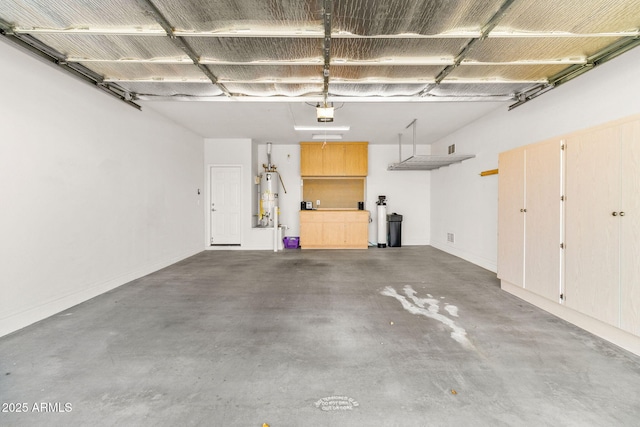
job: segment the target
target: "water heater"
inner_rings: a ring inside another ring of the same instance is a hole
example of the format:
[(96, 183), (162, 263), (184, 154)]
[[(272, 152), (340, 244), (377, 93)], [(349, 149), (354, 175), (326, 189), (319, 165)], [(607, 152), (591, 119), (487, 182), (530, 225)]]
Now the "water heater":
[(264, 173), (260, 175), (260, 184), (258, 225), (261, 227), (278, 227), (277, 217), (279, 208), (278, 203), (279, 182), (280, 178), (276, 166), (271, 163), (271, 155), (272, 145), (269, 141), (267, 144), (267, 164), (263, 164)]

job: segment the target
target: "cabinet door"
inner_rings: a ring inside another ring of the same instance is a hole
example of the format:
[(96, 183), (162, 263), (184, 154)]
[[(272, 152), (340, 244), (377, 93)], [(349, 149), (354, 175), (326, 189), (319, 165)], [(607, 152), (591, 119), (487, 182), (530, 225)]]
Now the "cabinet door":
[(323, 239), (323, 244), (329, 247), (338, 247), (345, 246), (345, 222), (324, 222), (323, 225), (322, 237)]
[(619, 210), (620, 196), (620, 132), (618, 127), (607, 127), (584, 132), (567, 138), (565, 154), (566, 158), (565, 245), (565, 286), (566, 306), (612, 325), (618, 326), (620, 293), (619, 286), (619, 217), (611, 214)]
[(514, 285), (524, 286), (524, 213), (520, 211), (524, 208), (524, 160), (525, 152), (522, 148), (505, 152), (500, 154), (499, 159), (498, 242), (498, 278)]
[(347, 143), (345, 146), (345, 176), (367, 176), (368, 172), (368, 145), (365, 143)]
[(636, 335), (640, 336), (640, 121), (636, 120), (623, 126), (621, 136), (621, 203), (620, 211), (624, 212), (624, 216), (619, 216), (621, 235), (621, 260), (620, 264), (621, 274), (620, 280), (621, 322), (620, 327), (625, 330)]
[(561, 140), (552, 140), (547, 142), (536, 144), (526, 148), (525, 185), (525, 240), (524, 287), (530, 291), (556, 302), (559, 302), (561, 278), (561, 203), (562, 189)]
[(323, 168), (322, 175), (327, 176), (343, 176), (345, 173), (345, 149), (344, 144), (338, 143), (326, 143), (322, 149)]
[(322, 223), (316, 222), (306, 222), (300, 224), (300, 245), (302, 248), (309, 247), (317, 247), (323, 245), (322, 238)]
[(345, 244), (350, 247), (368, 248), (368, 233), (369, 215), (365, 212), (360, 211), (358, 212), (350, 212), (345, 215)]
[(318, 143), (301, 143), (300, 148), (301, 152), (300, 156), (301, 156), (300, 170), (301, 176), (319, 176), (323, 175), (323, 155), (322, 144)]

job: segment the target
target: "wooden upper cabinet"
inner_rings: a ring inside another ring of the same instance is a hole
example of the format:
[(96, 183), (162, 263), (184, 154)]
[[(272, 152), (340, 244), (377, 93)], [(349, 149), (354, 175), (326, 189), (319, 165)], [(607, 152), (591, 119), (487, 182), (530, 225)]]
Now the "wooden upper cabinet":
[(368, 144), (366, 143), (349, 143), (345, 144), (345, 176), (368, 176)]
[(345, 176), (345, 148), (343, 144), (338, 144), (334, 143), (332, 144), (326, 144), (322, 150), (322, 175), (333, 176)]
[(301, 142), (301, 176), (367, 176), (368, 172), (368, 142), (363, 142), (330, 143), (316, 142)]
[(313, 143), (301, 143), (301, 162), (300, 167), (302, 176), (321, 176), (323, 173), (323, 169), (322, 156), (323, 152), (321, 144)]

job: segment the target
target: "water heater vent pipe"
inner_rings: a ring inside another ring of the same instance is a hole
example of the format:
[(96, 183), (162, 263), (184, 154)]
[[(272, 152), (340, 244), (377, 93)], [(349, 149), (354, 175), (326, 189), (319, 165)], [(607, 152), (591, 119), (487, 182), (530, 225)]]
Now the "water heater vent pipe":
[(267, 142), (267, 168), (270, 172), (272, 168), (271, 157), (272, 148), (272, 144), (271, 142)]

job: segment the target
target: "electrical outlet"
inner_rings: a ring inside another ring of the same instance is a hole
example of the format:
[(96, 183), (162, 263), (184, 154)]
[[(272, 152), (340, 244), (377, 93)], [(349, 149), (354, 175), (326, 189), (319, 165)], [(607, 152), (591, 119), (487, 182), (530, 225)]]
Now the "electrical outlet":
[(317, 200), (316, 202), (316, 206), (318, 206), (319, 208), (320, 204), (320, 200)]
[(454, 233), (447, 233), (447, 242), (450, 243), (455, 243), (455, 237)]

